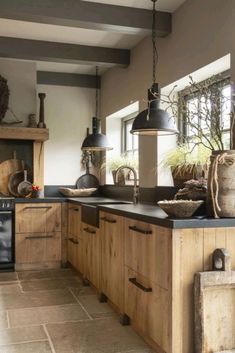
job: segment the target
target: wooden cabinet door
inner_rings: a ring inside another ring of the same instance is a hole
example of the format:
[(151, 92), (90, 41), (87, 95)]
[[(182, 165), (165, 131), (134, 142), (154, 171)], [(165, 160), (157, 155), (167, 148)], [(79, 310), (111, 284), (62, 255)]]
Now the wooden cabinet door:
[(125, 265), (137, 272), (150, 279), (150, 280), (164, 288), (168, 289), (170, 278), (171, 240), (172, 234), (171, 229), (153, 225), (147, 223), (125, 218)]
[(61, 259), (61, 232), (56, 232), (58, 233), (46, 234), (37, 233), (32, 234), (26, 233), (16, 234), (15, 242), (16, 244), (16, 264), (38, 263), (60, 261)]
[(16, 233), (45, 233), (61, 232), (61, 205), (58, 203), (29, 203), (25, 204), (16, 204), (16, 223), (15, 225)]
[(83, 268), (85, 277), (97, 288), (100, 289), (100, 234), (99, 229), (88, 225), (82, 222), (83, 244)]
[(101, 212), (100, 219), (101, 245), (101, 252), (102, 256), (101, 267), (101, 289), (104, 294), (123, 312), (124, 300), (124, 242), (123, 221), (123, 217), (107, 213)]
[(130, 317), (132, 322), (139, 330), (142, 334), (147, 336), (152, 340), (160, 347), (159, 351), (164, 352), (170, 352), (171, 343), (170, 340), (170, 325), (171, 319), (169, 315), (170, 313), (170, 297), (167, 289), (162, 288), (148, 279), (125, 266), (125, 313)]
[(76, 269), (81, 273), (83, 273), (83, 240), (80, 238), (74, 238), (70, 236), (68, 238), (68, 262)]
[(80, 237), (81, 227), (81, 206), (75, 204), (69, 203), (68, 210), (68, 230), (69, 236), (76, 237), (74, 238)]

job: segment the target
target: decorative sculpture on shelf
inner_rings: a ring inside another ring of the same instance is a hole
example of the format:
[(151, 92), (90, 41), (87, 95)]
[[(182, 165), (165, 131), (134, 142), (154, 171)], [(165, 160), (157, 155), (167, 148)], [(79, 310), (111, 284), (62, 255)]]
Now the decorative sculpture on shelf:
[(38, 126), (36, 127), (41, 128), (46, 128), (46, 125), (44, 119), (45, 119), (44, 114), (44, 102), (46, 95), (45, 93), (40, 93), (38, 94), (40, 101), (39, 118)]
[(0, 74), (0, 122), (3, 120), (8, 109), (9, 99), (10, 92), (7, 84), (7, 80), (3, 77)]

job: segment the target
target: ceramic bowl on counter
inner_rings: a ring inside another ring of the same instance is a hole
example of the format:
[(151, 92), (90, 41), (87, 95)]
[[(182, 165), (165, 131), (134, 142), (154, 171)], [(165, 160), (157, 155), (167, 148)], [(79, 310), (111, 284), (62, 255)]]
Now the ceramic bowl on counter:
[(193, 200), (163, 200), (165, 201), (160, 201), (159, 200), (158, 205), (169, 217), (176, 218), (188, 218), (192, 217), (197, 210), (204, 202), (203, 200), (191, 201)]

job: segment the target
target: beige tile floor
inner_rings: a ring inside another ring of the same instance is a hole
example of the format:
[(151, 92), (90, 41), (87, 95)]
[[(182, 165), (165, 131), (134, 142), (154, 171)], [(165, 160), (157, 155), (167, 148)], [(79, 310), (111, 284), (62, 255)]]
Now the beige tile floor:
[(107, 303), (100, 303), (94, 291), (89, 287), (84, 287), (78, 275), (71, 269), (63, 269), (59, 270), (32, 271), (12, 273), (0, 273), (0, 353), (154, 353), (135, 332), (128, 326), (120, 326), (118, 316)]

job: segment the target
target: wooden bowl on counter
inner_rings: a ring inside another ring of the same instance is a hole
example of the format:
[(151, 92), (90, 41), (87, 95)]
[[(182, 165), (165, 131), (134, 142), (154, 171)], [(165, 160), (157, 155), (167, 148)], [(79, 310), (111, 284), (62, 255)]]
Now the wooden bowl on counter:
[(193, 200), (163, 200), (165, 201), (160, 201), (159, 200), (158, 205), (169, 217), (174, 218), (189, 218), (193, 216), (193, 215), (197, 210), (204, 202), (203, 200), (191, 201)]

